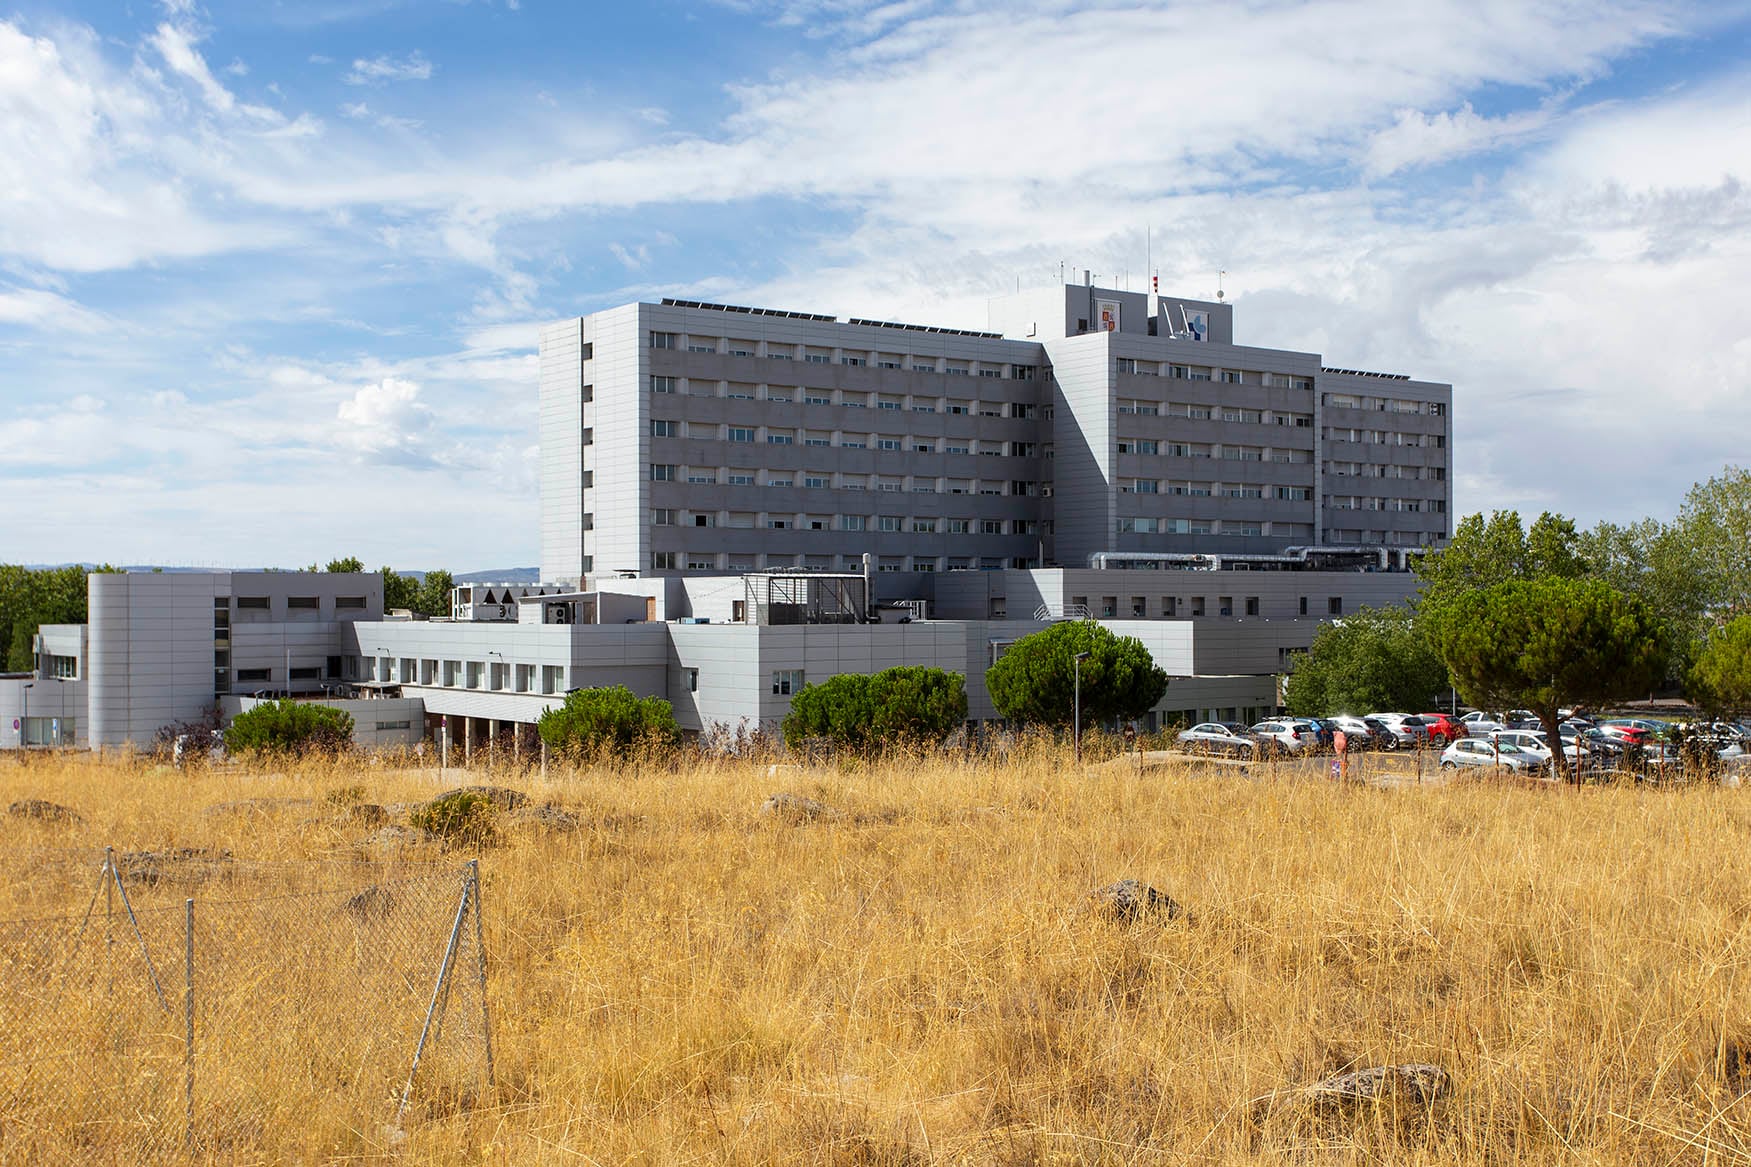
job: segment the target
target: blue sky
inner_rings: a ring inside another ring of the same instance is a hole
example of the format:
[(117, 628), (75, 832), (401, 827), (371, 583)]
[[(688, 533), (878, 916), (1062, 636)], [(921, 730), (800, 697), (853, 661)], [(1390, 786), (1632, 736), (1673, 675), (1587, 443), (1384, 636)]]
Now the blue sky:
[(808, 0), (624, 5), (454, 2), (60, 3), (0, 10), (0, 561), (295, 565), (351, 552), (373, 563), (466, 570), (537, 562), (534, 337), (538, 322), (662, 294), (983, 328), (988, 297), (1055, 279), (1061, 262), (1143, 288), (1147, 229), (1164, 288), (1207, 295), (1224, 268), (1242, 342), (1322, 352), (1331, 364), (1405, 372), (1455, 384), (1456, 509), (1558, 509), (1588, 522), (1671, 514), (1690, 483), (1742, 461), (1751, 367), (1751, 173), (1751, 6), (1603, 0), (1144, 4)]

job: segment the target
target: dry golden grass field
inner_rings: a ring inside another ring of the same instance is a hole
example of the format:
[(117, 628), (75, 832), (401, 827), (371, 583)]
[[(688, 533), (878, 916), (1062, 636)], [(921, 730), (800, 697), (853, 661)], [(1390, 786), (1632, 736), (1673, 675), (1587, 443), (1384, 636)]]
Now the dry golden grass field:
[[(999, 762), (919, 761), (772, 771), (745, 761), (446, 777), (515, 787), (576, 817), (558, 825), (506, 818), (481, 861), (498, 1079), (491, 1088), (443, 1064), (424, 1079), (398, 1127), (394, 1075), (367, 1097), (329, 1092), (328, 1081), (360, 1076), (275, 1038), (277, 1018), (320, 1016), (339, 1060), (356, 1059), (346, 1027), (372, 1005), (349, 1000), (343, 969), (372, 956), (321, 917), (223, 937), (274, 970), (274, 945), (303, 943), (299, 977), (264, 974), (248, 987), (257, 1022), (200, 1034), (199, 1072), (224, 1076), (233, 1132), (154, 1148), (169, 1161), (557, 1164), (1265, 1163), (1730, 1164), (1751, 1159), (1751, 792), (1721, 789), (1537, 789), (1481, 783), (1340, 787), (1301, 773), (1199, 765), (1074, 767), (1065, 751), (1043, 749)], [(359, 890), (431, 861), (455, 868), (469, 855), (428, 844), (359, 846), (374, 828), (341, 812), (350, 803), (413, 804), (441, 791), (435, 774), (362, 761), (268, 773), (239, 765), (198, 772), (73, 756), (0, 766), (0, 804), (40, 797), (76, 809), (82, 822), (0, 817), (0, 919), (78, 917), (93, 897), (95, 871), (66, 859), (67, 848), (213, 849), (260, 868), (136, 887), (142, 913), (175, 911), (169, 965), (180, 994), (182, 898), (233, 900), (277, 894), (308, 864), (312, 886)], [(137, 1162), (141, 1114), (105, 1113), (108, 1096), (43, 1051), (97, 1047), (120, 1006), (87, 976), (43, 1032), (9, 1036), (8, 1056), (29, 1065), (0, 1079), (0, 1160)], [(1347, 1069), (1432, 1062), (1449, 1076), (1438, 1097), (1356, 1102), (1312, 1096), (1305, 1088)], [(1171, 895), (1188, 912), (1115, 921), (1089, 893), (1129, 876)], [(106, 1063), (180, 1090), (181, 1053), (122, 1055)], [(835, 812), (808, 819), (760, 813), (779, 790), (817, 800)], [(0, 974), (0, 1036), (17, 1027), (25, 974)], [(336, 978), (321, 1003), (294, 999), (324, 969)], [(430, 992), (423, 964), (408, 989)], [(179, 1002), (163, 1024), (181, 1034)]]

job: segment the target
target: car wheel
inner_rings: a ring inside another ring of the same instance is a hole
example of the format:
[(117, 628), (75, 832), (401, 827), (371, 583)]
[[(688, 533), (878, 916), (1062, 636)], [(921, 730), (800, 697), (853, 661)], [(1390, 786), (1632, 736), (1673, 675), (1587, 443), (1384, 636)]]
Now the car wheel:
[(1443, 760), (1440, 764), (1440, 768), (1445, 769), (1456, 769), (1457, 767), (1456, 763), (1450, 760)]
[(1383, 748), (1387, 751), (1396, 751), (1399, 747), (1399, 743), (1396, 736), (1388, 735), (1383, 742)]

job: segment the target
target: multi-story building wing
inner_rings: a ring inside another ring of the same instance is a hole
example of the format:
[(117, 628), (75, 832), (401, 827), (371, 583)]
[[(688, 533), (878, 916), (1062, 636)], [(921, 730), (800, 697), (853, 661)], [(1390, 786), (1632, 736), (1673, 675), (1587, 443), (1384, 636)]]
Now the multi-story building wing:
[(1049, 394), (1040, 346), (991, 334), (667, 301), (635, 305), (548, 327), (541, 336), (543, 577), (571, 581), (593, 574), (790, 569), (859, 570), (866, 552), (885, 573), (1038, 566), (1044, 558), (1042, 405)]
[(865, 552), (884, 574), (1032, 567), (1213, 555), (1235, 562), (1281, 558), (1289, 549), (1330, 546), (1405, 549), (1432, 544), (1447, 535), (1450, 386), (1325, 367), (1317, 354), (1235, 345), (1232, 305), (1109, 290), (1081, 284), (994, 300), (990, 333), (671, 301), (630, 305), (546, 328), (541, 341), (543, 577), (570, 582), (597, 574), (859, 569)]

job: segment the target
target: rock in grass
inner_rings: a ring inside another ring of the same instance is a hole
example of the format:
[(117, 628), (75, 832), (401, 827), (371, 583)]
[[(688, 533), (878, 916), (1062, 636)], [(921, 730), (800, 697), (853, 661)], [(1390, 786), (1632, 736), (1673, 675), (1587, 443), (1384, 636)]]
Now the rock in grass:
[(1367, 1102), (1410, 1102), (1427, 1106), (1445, 1096), (1450, 1088), (1450, 1077), (1442, 1068), (1425, 1062), (1374, 1067), (1335, 1075), (1307, 1088), (1307, 1094), (1317, 1106), (1338, 1109), (1352, 1107)]
[(374, 883), (350, 897), (342, 904), (343, 910), (362, 923), (381, 920), (389, 916), (396, 906), (396, 897), (388, 890)]
[(760, 815), (784, 822), (798, 824), (824, 819), (836, 819), (841, 817), (841, 812), (814, 799), (788, 792), (778, 792), (768, 797), (760, 808)]
[(521, 807), (507, 815), (512, 822), (533, 824), (555, 832), (568, 832), (578, 830), (580, 822), (577, 816), (554, 804), (548, 803), (543, 805)]
[(233, 857), (230, 851), (210, 848), (171, 848), (160, 851), (125, 852), (115, 856), (116, 870), (124, 881), (153, 885), (163, 881), (194, 882), (210, 874), (218, 865), (231, 863)]
[(1170, 920), (1178, 918), (1184, 914), (1184, 908), (1169, 896), (1138, 880), (1127, 878), (1091, 893), (1101, 910), (1114, 919), (1128, 923), (1147, 916), (1159, 914)]
[(361, 840), (357, 845), (362, 848), (389, 849), (426, 844), (438, 841), (438, 835), (418, 827), (390, 824), (381, 827), (370, 835)]
[(488, 785), (470, 785), (447, 793), (431, 801), (436, 802), (443, 798), (466, 794), (482, 795), (498, 810), (508, 812), (517, 810), (529, 804), (530, 800), (528, 795), (520, 791), (504, 787)]
[(8, 808), (8, 814), (13, 817), (76, 824), (84, 821), (79, 813), (68, 807), (47, 800), (31, 798), (12, 802)]

